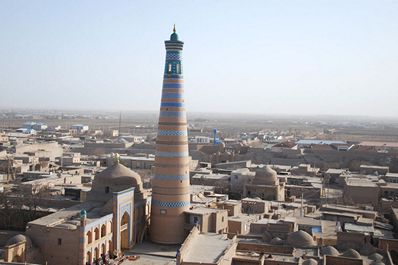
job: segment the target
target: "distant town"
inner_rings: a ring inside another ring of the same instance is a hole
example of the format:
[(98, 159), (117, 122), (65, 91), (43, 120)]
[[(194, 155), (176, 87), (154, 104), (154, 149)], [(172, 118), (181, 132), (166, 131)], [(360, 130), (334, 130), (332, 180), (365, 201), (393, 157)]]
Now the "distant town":
[[(348, 121), (318, 117), (296, 118), (282, 117), (244, 118), (193, 114), (194, 118), (188, 120), (188, 136), (190, 160), (189, 169), (191, 208), (184, 212), (186, 222), (183, 228), (197, 251), (208, 248), (207, 244), (214, 244), (213, 252), (205, 257), (180, 250), (180, 264), (199, 264), (202, 260), (214, 265), (228, 254), (232, 264), (272, 264), (266, 260), (276, 261), (280, 264), (319, 264), (303, 262), (325, 260), (326, 264), (383, 264), (370, 262), (375, 259), (383, 260), (385, 264), (397, 257), (398, 242), (396, 235), (398, 220), (398, 126), (390, 122), (381, 133), (379, 129), (382, 124), (375, 124), (373, 120), (355, 119)], [(141, 256), (133, 264), (154, 260), (159, 264), (173, 262), (178, 247), (170, 247), (158, 253), (145, 245), (148, 240), (148, 218), (150, 214), (151, 182), (154, 172), (156, 149), (157, 113), (94, 113), (36, 111), (5, 111), (1, 112), (0, 156), (1, 202), (0, 224), (2, 231), (3, 258), (5, 262), (30, 262), (41, 265), (44, 259), (50, 263), (52, 259), (66, 259), (71, 252), (48, 250), (54, 248), (70, 247), (80, 239), (80, 218), (74, 217), (83, 207), (87, 211), (95, 206), (85, 206), (98, 174), (115, 163), (112, 154), (119, 154), (120, 164), (137, 173), (141, 178), (143, 207), (140, 211), (141, 226), (127, 247), (126, 256)], [(90, 257), (93, 261), (111, 249), (107, 234), (108, 246), (93, 251)], [(40, 255), (37, 261), (31, 259), (32, 246)], [(63, 209), (73, 209), (72, 216), (64, 216)], [(100, 212), (92, 220), (104, 218)], [(107, 233), (113, 233), (109, 224)]]

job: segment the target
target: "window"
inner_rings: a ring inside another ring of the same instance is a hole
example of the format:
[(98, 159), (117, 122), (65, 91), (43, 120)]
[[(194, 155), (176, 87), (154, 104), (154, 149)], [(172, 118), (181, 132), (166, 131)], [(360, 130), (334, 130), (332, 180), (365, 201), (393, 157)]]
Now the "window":
[(172, 71), (172, 65), (170, 62), (168, 65), (168, 73), (171, 73)]
[(224, 216), (222, 216), (222, 222), (224, 222)]
[(95, 240), (98, 240), (99, 238), (99, 229), (97, 228), (96, 227), (94, 231), (95, 235)]
[(61, 245), (62, 243), (62, 239), (60, 238), (58, 238), (58, 245)]
[(110, 191), (110, 187), (108, 186), (106, 187), (105, 188), (105, 193), (109, 193)]
[(93, 232), (89, 231), (87, 233), (87, 240), (88, 244), (92, 243), (92, 233)]
[(178, 74), (182, 73), (180, 71), (180, 64), (177, 64), (176, 66), (176, 70), (177, 74)]
[(101, 237), (104, 237), (106, 234), (106, 226), (104, 223), (101, 227)]
[(160, 214), (163, 215), (167, 214), (167, 210), (164, 209), (160, 209)]

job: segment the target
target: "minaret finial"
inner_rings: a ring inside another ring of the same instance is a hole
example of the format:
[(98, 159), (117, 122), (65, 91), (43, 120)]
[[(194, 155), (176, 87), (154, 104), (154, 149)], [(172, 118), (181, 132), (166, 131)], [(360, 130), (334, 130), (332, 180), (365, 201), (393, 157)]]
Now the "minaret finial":
[(173, 31), (175, 34), (176, 31), (176, 27), (174, 23)]

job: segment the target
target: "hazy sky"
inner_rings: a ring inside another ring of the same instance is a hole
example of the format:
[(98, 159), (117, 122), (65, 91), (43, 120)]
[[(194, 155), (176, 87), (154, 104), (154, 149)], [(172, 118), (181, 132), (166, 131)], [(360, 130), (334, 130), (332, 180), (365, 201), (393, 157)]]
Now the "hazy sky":
[(163, 40), (168, 39), (175, 22), (180, 37), (184, 42), (184, 70), (187, 110), (198, 112), (232, 112), (274, 114), (333, 114), (398, 116), (398, 1), (367, 0), (247, 1), (136, 1), (10, 0), (0, 0), (0, 107), (15, 107), (122, 110), (159, 110), (165, 49)]

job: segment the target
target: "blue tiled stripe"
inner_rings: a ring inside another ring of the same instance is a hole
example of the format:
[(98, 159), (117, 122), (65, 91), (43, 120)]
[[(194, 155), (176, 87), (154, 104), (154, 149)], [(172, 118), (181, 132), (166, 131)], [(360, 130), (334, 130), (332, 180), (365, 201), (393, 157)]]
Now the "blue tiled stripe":
[(160, 113), (160, 117), (182, 117), (186, 116), (185, 112), (175, 111), (161, 111)]
[(180, 181), (184, 180), (189, 179), (189, 175), (180, 175), (176, 176), (168, 175), (155, 175), (154, 179), (163, 180), (176, 180)]
[(152, 204), (159, 207), (164, 208), (176, 208), (188, 206), (190, 205), (190, 202), (184, 201), (170, 202), (166, 201), (162, 201), (152, 200)]
[(161, 105), (161, 107), (183, 107), (184, 105), (183, 103), (179, 102), (162, 102)]
[(158, 133), (158, 135), (165, 136), (185, 136), (187, 135), (187, 131), (185, 130), (180, 131), (176, 130), (159, 130)]
[(162, 96), (162, 98), (182, 98), (183, 96), (182, 94), (178, 93), (163, 93)]
[(189, 155), (189, 153), (187, 152), (172, 152), (158, 151), (157, 153), (156, 151), (156, 156), (163, 157), (185, 157)]
[(183, 84), (177, 83), (164, 83), (163, 86), (163, 88), (183, 88)]

